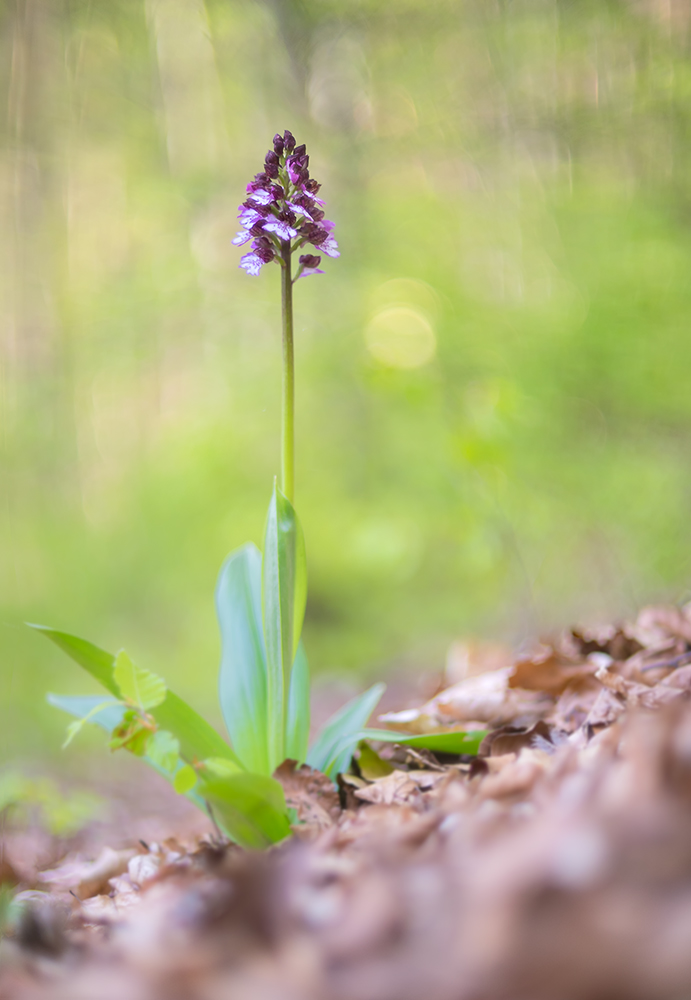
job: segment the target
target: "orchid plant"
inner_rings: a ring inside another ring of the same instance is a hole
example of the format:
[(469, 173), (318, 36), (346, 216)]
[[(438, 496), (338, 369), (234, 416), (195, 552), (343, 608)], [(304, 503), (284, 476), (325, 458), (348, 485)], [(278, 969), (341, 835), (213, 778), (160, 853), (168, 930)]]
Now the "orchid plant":
[[(216, 589), (216, 606), (222, 641), (219, 687), (220, 704), (229, 740), (225, 739), (157, 675), (135, 664), (124, 649), (114, 655), (76, 636), (44, 626), (35, 626), (103, 685), (109, 697), (47, 695), (50, 703), (76, 717), (68, 728), (67, 745), (88, 722), (108, 730), (110, 749), (125, 749), (142, 758), (198, 806), (212, 815), (218, 827), (231, 839), (246, 847), (263, 847), (289, 836), (291, 816), (275, 771), (286, 760), (305, 763), (333, 778), (347, 769), (358, 743), (367, 738), (455, 753), (475, 753), (484, 733), (457, 732), (417, 736), (364, 728), (385, 687), (378, 683), (345, 705), (325, 724), (310, 747), (310, 679), (301, 634), (308, 591), (304, 536), (295, 509), (293, 286), (298, 279), (320, 273), (321, 255), (339, 257), (333, 223), (325, 218), (318, 183), (310, 177), (307, 150), (288, 132), (275, 136), (263, 168), (247, 186), (247, 197), (240, 207), (241, 230), (232, 243), (252, 245), (239, 264), (249, 275), (257, 275), (263, 266), (276, 261), (281, 267), (283, 367), (280, 488), (275, 482), (266, 520), (263, 554), (250, 542), (231, 554), (221, 568)], [(299, 253), (307, 244), (321, 253)]]

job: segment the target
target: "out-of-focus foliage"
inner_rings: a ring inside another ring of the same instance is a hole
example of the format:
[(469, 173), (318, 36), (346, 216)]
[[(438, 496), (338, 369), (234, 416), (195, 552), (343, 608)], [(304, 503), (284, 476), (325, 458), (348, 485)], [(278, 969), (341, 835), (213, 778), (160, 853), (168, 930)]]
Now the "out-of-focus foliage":
[(659, 595), (676, 596), (686, 589), (691, 559), (688, 368), (691, 364), (691, 77), (689, 8), (678, 0), (513, 0), (207, 0), (17, 0), (0, 9), (0, 288), (1, 552), (0, 752), (57, 747), (59, 723), (41, 703), (45, 688), (79, 688), (80, 678), (22, 628), (22, 619), (45, 621), (132, 653), (205, 712), (213, 710), (219, 646), (211, 597), (217, 571), (229, 549), (260, 536), (278, 458), (280, 354), (278, 270), (250, 279), (237, 268), (235, 205), (275, 131), (288, 127), (307, 144), (337, 227), (343, 257), (297, 287), (297, 504), (306, 535), (310, 581), (305, 640), (312, 669), (358, 668), (369, 672), (404, 655), (439, 663), (447, 639), (465, 631), (520, 636), (579, 616), (608, 615)]
[[(67, 794), (50, 779), (43, 777), (31, 777), (12, 770), (0, 772), (0, 821), (3, 825), (7, 822), (23, 824), (34, 820), (55, 836), (69, 836), (79, 830), (96, 815), (103, 803), (95, 796), (86, 792), (71, 792)], [(0, 928), (2, 924), (2, 903), (0, 899)]]

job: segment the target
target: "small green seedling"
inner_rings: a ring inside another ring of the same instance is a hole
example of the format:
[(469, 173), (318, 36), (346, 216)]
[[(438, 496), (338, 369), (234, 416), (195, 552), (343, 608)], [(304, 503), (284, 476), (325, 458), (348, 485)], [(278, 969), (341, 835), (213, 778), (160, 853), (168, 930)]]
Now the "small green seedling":
[(230, 742), (226, 742), (201, 716), (169, 689), (162, 678), (134, 664), (124, 650), (114, 655), (68, 633), (34, 625), (94, 677), (107, 690), (109, 698), (48, 695), (50, 703), (77, 717), (68, 727), (68, 744), (86, 722), (98, 724), (110, 733), (110, 749), (125, 749), (143, 759), (199, 807), (209, 812), (227, 837), (249, 848), (262, 848), (289, 836), (290, 820), (282, 787), (272, 775), (285, 759), (307, 764), (333, 778), (347, 769), (359, 742), (368, 738), (455, 753), (475, 754), (485, 732), (455, 732), (422, 737), (364, 728), (385, 687), (378, 683), (346, 705), (325, 724), (310, 748), (308, 742), (310, 727), (310, 678), (301, 636), (307, 593), (306, 557), (302, 531), (294, 506), (294, 433), (293, 284), (300, 278), (319, 273), (320, 255), (300, 254), (294, 278), (292, 271), (293, 256), (307, 243), (330, 257), (339, 256), (332, 223), (325, 219), (317, 183), (309, 175), (307, 153), (288, 131), (275, 137), (261, 173), (247, 186), (248, 197), (240, 207), (241, 231), (233, 242), (238, 245), (253, 241), (240, 266), (255, 276), (264, 264), (276, 262), (281, 266), (283, 357), (281, 488), (275, 484), (266, 519), (263, 554), (251, 543), (232, 553), (221, 568), (216, 590), (216, 606), (222, 641), (219, 687), (220, 704)]

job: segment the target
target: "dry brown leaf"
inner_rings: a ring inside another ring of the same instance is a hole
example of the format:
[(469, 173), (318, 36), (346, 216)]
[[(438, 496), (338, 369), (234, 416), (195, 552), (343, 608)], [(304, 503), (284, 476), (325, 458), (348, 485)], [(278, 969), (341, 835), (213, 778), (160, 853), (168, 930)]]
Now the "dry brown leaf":
[(558, 696), (568, 687), (574, 688), (579, 681), (587, 682), (595, 672), (596, 667), (587, 661), (577, 664), (564, 662), (551, 646), (542, 646), (540, 650), (528, 658), (521, 658), (516, 661), (509, 679), (510, 688), (520, 688), (532, 691), (539, 691)]
[(327, 776), (305, 764), (298, 767), (294, 761), (286, 760), (276, 771), (274, 776), (283, 787), (288, 807), (296, 810), (300, 827), (301, 835), (317, 833), (333, 825), (341, 811), (339, 796), (331, 781)]
[(69, 890), (82, 900), (97, 895), (107, 889), (109, 880), (125, 872), (130, 861), (137, 852), (132, 849), (116, 851), (108, 847), (104, 847), (97, 859), (89, 861), (79, 857), (68, 859), (56, 868), (38, 874), (39, 881), (60, 889)]

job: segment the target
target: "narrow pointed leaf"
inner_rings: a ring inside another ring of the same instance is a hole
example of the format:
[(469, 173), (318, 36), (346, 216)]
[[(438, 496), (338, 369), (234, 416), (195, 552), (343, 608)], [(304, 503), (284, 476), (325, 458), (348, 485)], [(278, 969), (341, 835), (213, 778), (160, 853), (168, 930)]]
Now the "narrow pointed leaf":
[(233, 748), (248, 769), (257, 773), (270, 774), (268, 751), (266, 657), (262, 620), (261, 591), (261, 554), (255, 545), (247, 544), (229, 556), (220, 570), (215, 596), (222, 646), (219, 680), (219, 699), (224, 720)]
[(166, 694), (166, 685), (164, 680), (157, 675), (136, 665), (123, 649), (116, 655), (113, 676), (123, 699), (145, 711), (157, 707), (164, 701)]
[[(242, 767), (238, 757), (227, 743), (199, 714), (169, 689), (164, 701), (151, 712), (160, 727), (169, 731), (180, 740), (182, 758), (191, 761), (217, 756), (231, 758)], [(115, 659), (113, 655), (80, 638), (43, 626), (30, 626), (45, 635), (85, 669), (119, 700), (121, 694), (113, 677), (113, 671)]]
[(297, 649), (303, 622), (307, 591), (304, 541), (301, 528), (293, 507), (280, 490), (275, 486), (269, 507), (266, 526), (262, 570), (263, 623), (267, 657), (267, 706), (269, 753), (269, 766), (272, 771), (285, 757), (285, 738), (287, 718), (287, 705), (291, 670)]
[(350, 701), (331, 717), (322, 728), (307, 755), (307, 763), (312, 767), (332, 777), (346, 770), (349, 765), (354, 750), (361, 736), (361, 731), (377, 705), (385, 689), (384, 683), (378, 683)]
[(285, 746), (285, 757), (294, 760), (301, 764), (305, 762), (307, 756), (310, 726), (310, 679), (308, 663), (302, 642), (300, 642), (296, 654), (291, 673), (288, 701), (288, 711)]
[(413, 748), (426, 749), (442, 753), (476, 755), (482, 741), (487, 734), (487, 730), (459, 731), (451, 732), (413, 735), (402, 733), (398, 733), (388, 730), (366, 729), (362, 733), (362, 738), (383, 742), (396, 743)]
[(280, 784), (274, 779), (264, 775), (257, 775), (246, 772), (226, 777), (209, 777), (199, 781), (198, 792), (210, 804), (214, 817), (221, 827), (234, 841), (246, 848), (261, 849), (282, 840), (290, 834), (290, 828), (283, 790)]
[(114, 656), (89, 642), (76, 636), (49, 627), (36, 624), (28, 623), (31, 628), (43, 634), (86, 670), (113, 695), (119, 699), (121, 694), (113, 677)]

